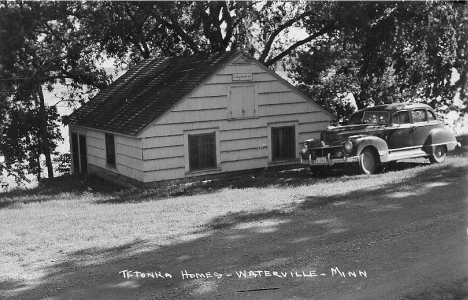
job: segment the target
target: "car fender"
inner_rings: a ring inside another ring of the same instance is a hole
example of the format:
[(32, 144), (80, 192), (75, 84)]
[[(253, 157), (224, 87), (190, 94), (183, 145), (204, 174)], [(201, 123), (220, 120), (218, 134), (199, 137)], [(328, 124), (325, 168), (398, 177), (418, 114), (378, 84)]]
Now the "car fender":
[(363, 149), (369, 146), (373, 147), (375, 149), (379, 156), (380, 162), (387, 162), (388, 160), (388, 152), (389, 154), (388, 146), (385, 140), (375, 136), (367, 136), (363, 137), (360, 137), (353, 140), (352, 139), (353, 145), (354, 151), (353, 151), (355, 155), (360, 155)]
[(435, 128), (431, 130), (424, 144), (425, 151), (431, 154), (433, 150), (436, 146), (441, 145), (446, 145), (447, 149), (447, 151), (451, 151), (454, 150), (457, 145), (457, 141), (455, 137), (451, 132), (444, 128)]

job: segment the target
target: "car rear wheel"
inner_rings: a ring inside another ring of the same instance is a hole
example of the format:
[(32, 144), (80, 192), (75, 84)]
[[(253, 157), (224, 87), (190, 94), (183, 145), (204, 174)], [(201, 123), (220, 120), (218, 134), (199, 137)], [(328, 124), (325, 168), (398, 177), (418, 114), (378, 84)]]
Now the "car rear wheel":
[(359, 169), (362, 174), (375, 174), (378, 168), (377, 162), (377, 159), (374, 153), (371, 149), (367, 148), (361, 152), (359, 159)]
[(433, 163), (441, 163), (445, 161), (446, 153), (446, 149), (444, 145), (439, 145), (434, 148), (433, 152), (429, 157), (430, 162)]

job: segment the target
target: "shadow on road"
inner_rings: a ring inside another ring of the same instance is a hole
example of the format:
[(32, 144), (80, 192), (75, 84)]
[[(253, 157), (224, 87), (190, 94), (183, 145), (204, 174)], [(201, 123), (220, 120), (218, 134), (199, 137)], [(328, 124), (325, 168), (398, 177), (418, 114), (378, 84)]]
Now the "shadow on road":
[[(175, 240), (171, 245), (158, 246), (156, 241), (139, 240), (116, 248), (83, 249), (66, 255), (66, 260), (58, 262), (41, 272), (48, 274), (36, 282), (7, 282), (0, 285), (11, 299), (125, 299), (310, 299), (311, 294), (316, 299), (381, 299), (406, 295), (411, 299), (420, 299), (428, 285), (438, 284), (443, 287), (466, 276), (466, 232), (459, 233), (458, 229), (467, 227), (466, 214), (466, 168), (446, 166), (438, 169), (437, 175), (430, 169), (422, 169), (406, 182), (391, 183), (376, 189), (359, 189), (347, 194), (338, 194), (326, 197), (307, 195), (299, 203), (281, 210), (268, 210), (250, 213), (227, 214), (212, 220), (190, 236)], [(442, 292), (450, 299), (466, 294), (466, 285), (460, 284)], [(298, 172), (298, 177), (287, 177), (294, 184), (303, 184), (311, 178)], [(279, 272), (268, 277), (265, 272), (243, 278), (248, 270)], [(361, 275), (357, 270), (365, 272), (366, 276), (352, 277), (353, 272)], [(253, 186), (262, 183), (251, 178), (249, 182)], [(312, 271), (318, 273), (317, 277), (305, 277)]]

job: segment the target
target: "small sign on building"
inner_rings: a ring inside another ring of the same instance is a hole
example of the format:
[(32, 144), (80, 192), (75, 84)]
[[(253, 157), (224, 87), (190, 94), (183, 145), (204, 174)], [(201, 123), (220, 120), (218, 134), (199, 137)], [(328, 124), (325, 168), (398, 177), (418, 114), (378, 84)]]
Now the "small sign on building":
[(253, 80), (253, 76), (252, 73), (235, 73), (237, 74), (233, 74), (233, 81), (251, 81)]

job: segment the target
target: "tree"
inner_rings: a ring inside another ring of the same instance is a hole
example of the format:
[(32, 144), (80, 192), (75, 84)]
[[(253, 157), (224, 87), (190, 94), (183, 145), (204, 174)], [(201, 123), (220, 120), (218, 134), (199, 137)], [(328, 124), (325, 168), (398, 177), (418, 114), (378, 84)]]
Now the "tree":
[(41, 130), (43, 119), (44, 112), (47, 116), (47, 143), (52, 154), (57, 147), (57, 143), (63, 140), (59, 131), (58, 120), (59, 116), (55, 107), (47, 107), (45, 112), (40, 111), (39, 99), (30, 103), (17, 103), (9, 109), (2, 132), (2, 137), (1, 150), (5, 157), (4, 167), (8, 174), (15, 177), (17, 184), (27, 180), (26, 174), (32, 174), (36, 175), (37, 179), (41, 179), (42, 166), (40, 157), (43, 152), (45, 142)]
[[(0, 40), (4, 41), (0, 44), (0, 56), (2, 87), (1, 91), (5, 112), (1, 121), (2, 138), (0, 148), (5, 155), (5, 168), (20, 181), (25, 179), (25, 172), (39, 174), (40, 165), (39, 160), (41, 153), (45, 156), (49, 179), (54, 176), (51, 155), (55, 148), (57, 139), (61, 138), (56, 129), (58, 117), (56, 109), (46, 106), (43, 91), (43, 87), (51, 91), (56, 83), (60, 83), (71, 88), (72, 91), (80, 90), (84, 85), (99, 88), (104, 87), (108, 81), (104, 70), (99, 70), (96, 65), (100, 58), (99, 53), (83, 40), (87, 37), (80, 31), (75, 19), (68, 13), (77, 7), (75, 3), (18, 2), (2, 2), (0, 9)], [(85, 100), (80, 98), (66, 100)]]
[[(311, 49), (300, 52), (294, 77), (297, 82), (301, 82), (300, 88), (318, 102), (330, 106), (334, 102), (339, 106), (343, 96), (350, 92), (355, 96), (358, 108), (370, 105), (404, 100), (426, 102), (438, 110), (455, 109), (452, 101), (457, 93), (464, 99), (466, 108), (466, 76), (467, 62), (466, 58), (467, 22), (467, 11), (466, 6), (445, 2), (418, 3), (414, 2), (365, 2), (361, 3), (339, 3), (333, 10), (337, 24), (337, 31), (327, 39), (315, 44)], [(454, 83), (451, 80), (454, 70), (461, 74), (460, 79)], [(337, 118), (343, 118), (345, 112), (336, 112)]]
[[(135, 62), (153, 55), (161, 57), (201, 52), (209, 53), (243, 48), (248, 50), (267, 66), (273, 66), (295, 50), (336, 30), (336, 22), (328, 12), (334, 3), (310, 2), (261, 2), (239, 1), (149, 2), (123, 2), (101, 1), (99, 2), (86, 2), (74, 13), (83, 28), (87, 28), (88, 33), (93, 43), (109, 56), (117, 59), (119, 64), (125, 64)], [(292, 28), (303, 28), (306, 23), (314, 23), (314, 26), (308, 26), (308, 36), (301, 39), (294, 39), (289, 33)]]
[[(458, 69), (459, 74), (463, 72), (462, 65), (466, 65), (466, 58), (460, 54), (466, 53), (466, 20), (464, 21), (462, 15), (466, 11), (466, 7), (455, 3), (441, 2), (432, 3), (397, 3), (386, 8), (387, 13), (384, 18), (375, 25), (369, 27), (365, 33), (366, 38), (361, 49), (364, 60), (361, 70), (361, 76), (372, 82), (370, 76), (377, 77), (378, 84), (390, 74), (394, 83), (390, 85), (392, 94), (402, 98), (411, 98), (426, 102), (435, 108), (450, 107), (456, 92), (460, 85), (467, 85), (461, 82), (451, 83), (452, 69)], [(371, 83), (363, 91), (363, 95), (373, 99), (377, 104), (379, 100), (372, 93)], [(371, 41), (371, 36), (378, 36), (381, 38)]]
[(90, 38), (89, 42), (98, 46), (99, 50), (116, 59), (118, 65), (134, 63), (151, 55), (164, 57), (191, 53), (224, 51), (231, 45), (235, 44), (239, 37), (238, 28), (247, 15), (248, 9), (252, 4), (248, 2), (223, 2), (219, 1), (207, 2), (174, 2), (170, 1), (156, 2), (123, 2), (101, 1), (99, 2), (87, 2), (74, 12), (75, 17), (80, 21), (80, 26), (86, 29)]

